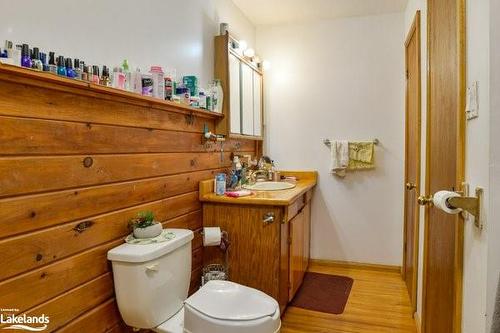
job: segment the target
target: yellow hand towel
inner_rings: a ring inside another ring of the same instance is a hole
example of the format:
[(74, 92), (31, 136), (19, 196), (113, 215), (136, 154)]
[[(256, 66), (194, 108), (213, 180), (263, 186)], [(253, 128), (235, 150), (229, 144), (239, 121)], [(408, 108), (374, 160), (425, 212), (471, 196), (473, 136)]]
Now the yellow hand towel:
[(374, 160), (374, 142), (349, 142), (349, 161), (348, 170), (355, 170), (372, 169), (375, 167)]

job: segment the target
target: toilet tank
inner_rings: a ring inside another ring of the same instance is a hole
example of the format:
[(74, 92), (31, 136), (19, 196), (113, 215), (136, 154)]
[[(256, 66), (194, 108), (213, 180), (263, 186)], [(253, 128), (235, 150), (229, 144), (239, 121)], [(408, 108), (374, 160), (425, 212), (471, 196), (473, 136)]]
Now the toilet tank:
[(193, 232), (185, 229), (166, 229), (175, 235), (174, 239), (164, 242), (144, 245), (130, 244), (126, 243), (112, 249), (108, 252), (107, 257), (112, 263), (115, 290), (118, 307), (122, 317), (126, 324), (132, 327), (150, 329), (158, 326), (170, 318), (183, 307), (183, 303), (187, 297), (190, 283), (191, 267), (191, 242), (193, 238)]

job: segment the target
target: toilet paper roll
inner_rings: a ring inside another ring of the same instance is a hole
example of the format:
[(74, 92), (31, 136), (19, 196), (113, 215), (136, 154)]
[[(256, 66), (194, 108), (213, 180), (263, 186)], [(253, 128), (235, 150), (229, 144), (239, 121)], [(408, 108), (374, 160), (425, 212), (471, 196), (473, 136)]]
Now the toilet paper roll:
[(449, 191), (440, 191), (436, 193), (435, 193), (433, 197), (433, 202), (436, 207), (440, 209), (449, 214), (457, 214), (459, 213), (463, 210), (459, 208), (452, 208), (448, 203), (448, 199), (455, 197), (460, 197), (461, 195), (455, 192)]
[(221, 229), (218, 227), (205, 227), (203, 230), (203, 244), (205, 247), (210, 246), (218, 246), (220, 245), (222, 236), (221, 235)]

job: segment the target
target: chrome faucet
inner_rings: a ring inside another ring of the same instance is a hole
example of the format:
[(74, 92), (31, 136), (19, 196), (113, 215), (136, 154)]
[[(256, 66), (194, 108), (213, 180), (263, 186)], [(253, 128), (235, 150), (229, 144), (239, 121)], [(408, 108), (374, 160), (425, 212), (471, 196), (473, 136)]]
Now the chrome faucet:
[(265, 169), (257, 169), (259, 170), (252, 171), (249, 173), (249, 177), (248, 178), (250, 183), (252, 184), (256, 183), (258, 179), (261, 179), (265, 181), (269, 180), (269, 171)]

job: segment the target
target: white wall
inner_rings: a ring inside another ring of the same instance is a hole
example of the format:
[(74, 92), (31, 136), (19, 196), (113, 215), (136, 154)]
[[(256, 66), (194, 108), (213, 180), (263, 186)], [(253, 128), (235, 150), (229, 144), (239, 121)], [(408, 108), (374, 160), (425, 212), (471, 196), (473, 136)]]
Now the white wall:
[[(490, 45), (489, 28), (489, 0), (472, 0), (467, 2), (467, 85), (477, 80), (479, 84), (480, 118), (467, 122), (466, 167), (466, 180), (470, 185), (472, 192), (477, 185), (485, 188), (484, 204), (483, 208), (485, 228), (481, 233), (474, 227), (473, 220), (467, 220), (465, 225), (464, 242), (463, 316), (462, 327), (464, 333), (470, 333), (487, 332), (485, 316), (490, 315), (492, 310), (486, 308), (486, 300), (496, 289), (496, 281), (491, 274), (491, 282), (487, 291), (487, 281), (488, 235), (493, 234), (493, 222), (490, 216), (489, 208), (494, 206), (492, 200), (490, 206), (489, 187), (490, 144), (493, 140), (493, 133), (490, 141), (490, 106), (489, 49)], [(427, 56), (426, 41), (427, 37), (426, 24), (427, 9), (425, 0), (410, 0), (405, 13), (405, 26), (407, 32), (411, 24), (416, 10), (420, 8), (422, 17), (422, 83), (423, 93), (422, 99), (423, 125), (426, 121), (426, 62)], [(424, 211), (421, 210), (421, 228), (418, 297), (417, 316), (421, 319), (422, 305), (422, 272), (424, 217)], [(425, 125), (422, 136), (422, 152), (425, 157)], [(425, 160), (422, 160), (422, 179), (425, 180)], [(425, 188), (423, 182), (420, 188)]]
[[(313, 203), (312, 258), (396, 265), (402, 265), (402, 234), (404, 118), (404, 39), (402, 14), (385, 15), (320, 21), (295, 25), (265, 26), (257, 27), (257, 46), (262, 56), (271, 61), (271, 68), (265, 76), (267, 126), (266, 131), (266, 152), (284, 169), (310, 169), (319, 171), (319, 183)], [(343, 180), (329, 174), (329, 150), (322, 142), (322, 138), (360, 140), (380, 139), (381, 145), (376, 148), (376, 170), (350, 173)]]
[(473, 219), (465, 221), (464, 242), (463, 308), (462, 333), (469, 333), (485, 332), (487, 266), (487, 247), (488, 237), (490, 233), (489, 226), (489, 128), (490, 115), (489, 94), (489, 0), (476, 0), (467, 2), (467, 83), (469, 87), (474, 81), (478, 81), (479, 87), (480, 117), (467, 123), (466, 164), (466, 182), (470, 183), (471, 192), (478, 186), (485, 188), (483, 205), (485, 229), (481, 232), (474, 225)]
[(38, 46), (45, 50), (52, 50), (68, 57), (84, 59), (87, 63), (104, 64), (111, 66), (119, 65), (126, 57), (133, 66), (140, 66), (144, 72), (149, 70), (149, 66), (157, 64), (169, 68), (175, 68), (178, 75), (194, 74), (199, 76), (201, 84), (206, 85), (213, 77), (213, 37), (219, 33), (219, 22), (228, 22), (232, 31), (237, 36), (248, 41), (250, 45), (255, 45), (255, 28), (230, 0), (148, 0), (140, 1), (141, 10), (137, 10), (139, 2), (134, 0), (93, 0), (71, 1), (62, 0), (34, 1), (2, 0), (0, 4), (1, 19), (0, 24), (0, 38), (3, 48), (3, 40), (8, 39), (16, 43), (26, 42), (33, 46)]
[(492, 316), (499, 278), (500, 270), (500, 242), (498, 238), (500, 234), (500, 144), (500, 101), (500, 72), (500, 44), (496, 41), (500, 40), (500, 21), (497, 19), (500, 14), (500, 2), (496, 0), (490, 0), (489, 16), (490, 30), (490, 138), (490, 209), (488, 223), (488, 232), (489, 234), (487, 268), (488, 266), (487, 289), (487, 333), (491, 326)]

